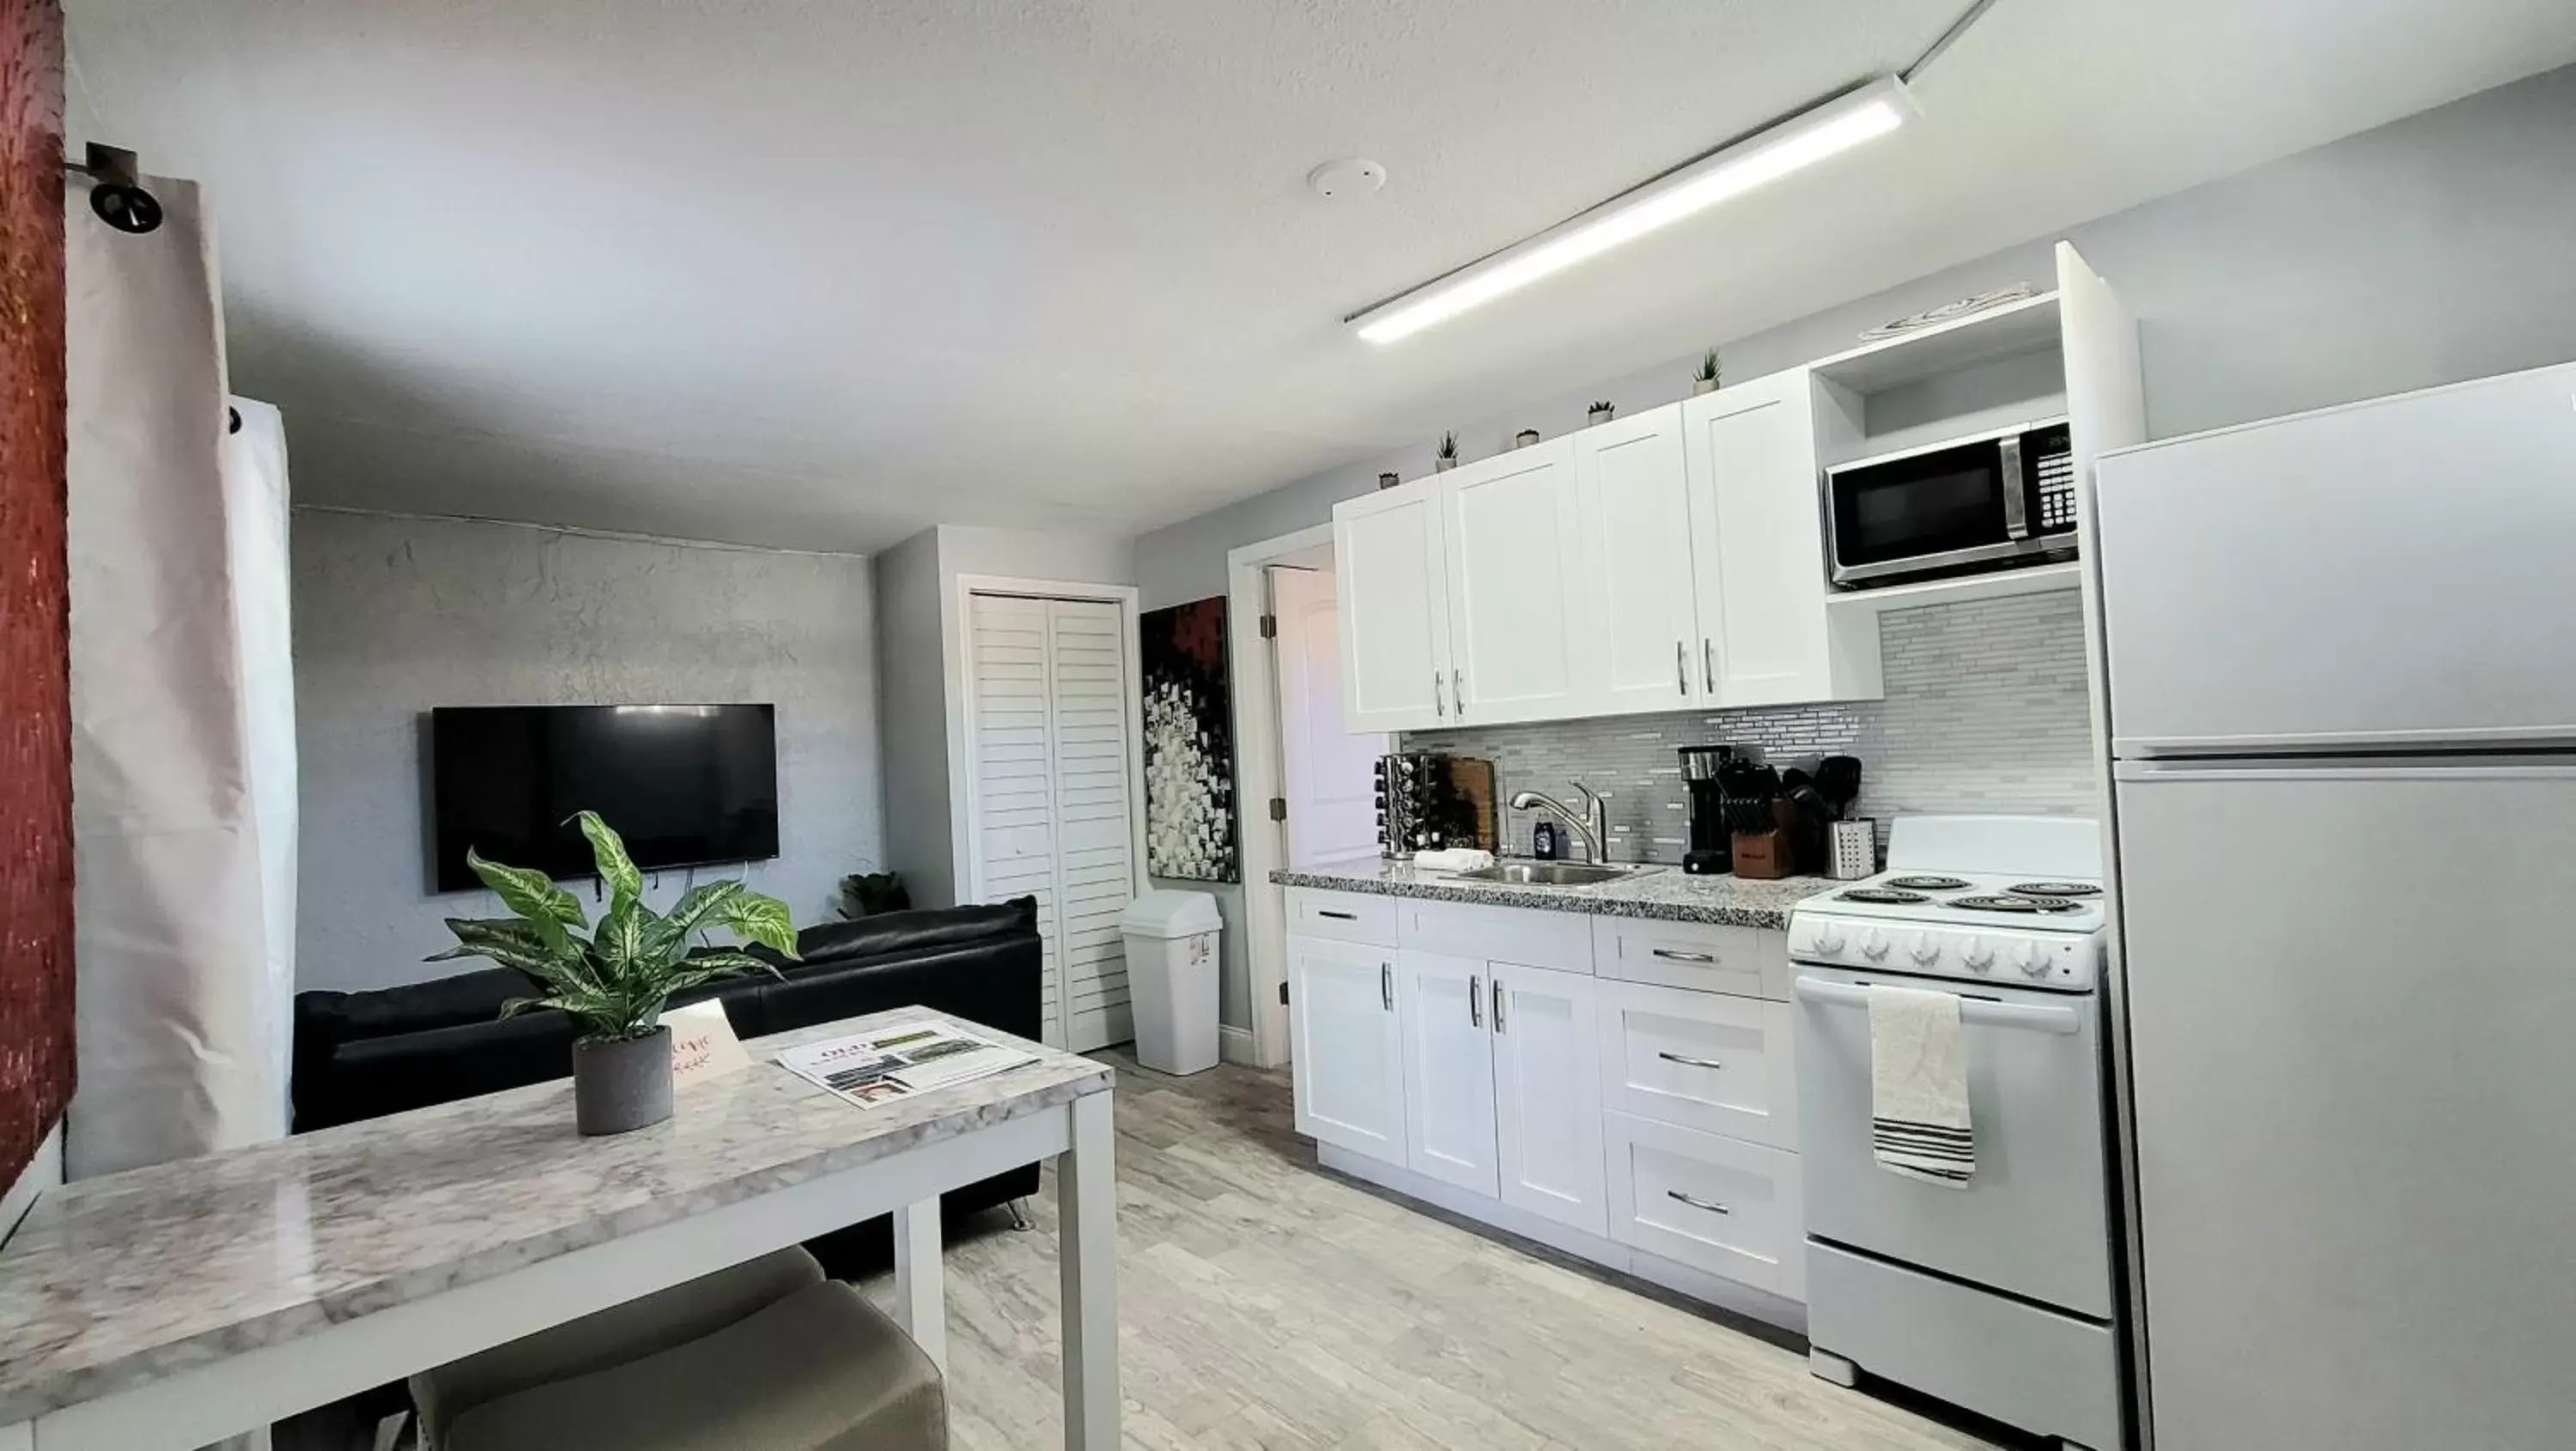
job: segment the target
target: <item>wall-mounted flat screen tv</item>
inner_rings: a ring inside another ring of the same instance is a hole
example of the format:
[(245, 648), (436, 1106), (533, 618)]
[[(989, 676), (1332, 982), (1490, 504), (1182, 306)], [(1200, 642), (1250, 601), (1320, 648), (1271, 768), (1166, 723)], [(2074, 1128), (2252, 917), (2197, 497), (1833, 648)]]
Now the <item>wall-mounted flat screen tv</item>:
[(779, 850), (774, 711), (772, 704), (441, 707), (430, 712), (434, 877), (437, 891), (467, 890), (480, 885), (465, 863), (469, 845), (486, 859), (545, 871), (559, 880), (595, 876), (592, 853), (570, 818), (583, 809), (595, 811), (620, 833), (637, 866), (649, 870), (762, 860)]

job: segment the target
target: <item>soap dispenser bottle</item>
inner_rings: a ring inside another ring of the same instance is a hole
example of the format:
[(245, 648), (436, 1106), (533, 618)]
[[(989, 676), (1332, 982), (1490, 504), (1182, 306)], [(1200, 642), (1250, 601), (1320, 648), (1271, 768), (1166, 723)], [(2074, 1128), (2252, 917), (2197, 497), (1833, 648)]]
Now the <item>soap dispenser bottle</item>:
[(1559, 859), (1562, 853), (1562, 843), (1558, 828), (1553, 821), (1543, 818), (1535, 823), (1532, 832), (1532, 854), (1535, 859), (1543, 861), (1553, 861)]

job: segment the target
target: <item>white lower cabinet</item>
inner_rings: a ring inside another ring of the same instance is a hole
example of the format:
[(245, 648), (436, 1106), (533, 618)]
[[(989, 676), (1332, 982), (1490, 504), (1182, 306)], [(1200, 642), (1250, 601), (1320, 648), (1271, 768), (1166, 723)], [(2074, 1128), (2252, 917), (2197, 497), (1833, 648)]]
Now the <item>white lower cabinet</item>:
[(1485, 964), (1481, 961), (1404, 949), (1398, 953), (1398, 995), (1402, 1042), (1405, 1164), (1419, 1174), (1491, 1197), (1498, 1193), (1493, 1044), (1487, 1021)]
[(1599, 1032), (1602, 1106), (1637, 1117), (1788, 1150), (1796, 1147), (1796, 1078), (1791, 1044), (1793, 1013), (1786, 1003), (1609, 980), (1600, 984)]
[(1291, 1011), (1295, 1124), (1298, 1131), (1318, 1141), (1382, 1159), (1404, 1160), (1407, 1122), (1403, 1046), (1394, 984), (1394, 948), (1291, 935), (1286, 939)]
[(1615, 1113), (1604, 1114), (1612, 1239), (1687, 1266), (1798, 1301), (1804, 1298), (1803, 1212), (1796, 1154)]
[(1607, 1222), (1597, 1052), (1596, 982), (1589, 975), (1495, 964), (1489, 997), (1501, 1202), (1595, 1235), (1607, 1234)]
[[(1380, 899), (1301, 888), (1295, 918), (1337, 936), (1288, 936), (1298, 1129), (1334, 1151), (1333, 1166), (1611, 1266), (1801, 1329), (1805, 1257), (1788, 1005), (1770, 998), (1763, 964), (1784, 952), (1779, 933), (1407, 899), (1391, 914)], [(1734, 991), (1692, 990), (1672, 982), (1721, 984)]]

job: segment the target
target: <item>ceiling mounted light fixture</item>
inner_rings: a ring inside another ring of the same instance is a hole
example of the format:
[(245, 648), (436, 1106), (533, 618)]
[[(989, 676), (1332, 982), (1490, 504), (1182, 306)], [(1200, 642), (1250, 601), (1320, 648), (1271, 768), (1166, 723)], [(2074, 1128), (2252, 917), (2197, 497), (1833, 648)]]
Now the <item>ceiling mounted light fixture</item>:
[(1616, 247), (1902, 127), (1919, 112), (1903, 80), (1890, 76), (1864, 85), (1694, 161), (1496, 253), (1345, 319), (1366, 341), (1382, 344), (1396, 341)]

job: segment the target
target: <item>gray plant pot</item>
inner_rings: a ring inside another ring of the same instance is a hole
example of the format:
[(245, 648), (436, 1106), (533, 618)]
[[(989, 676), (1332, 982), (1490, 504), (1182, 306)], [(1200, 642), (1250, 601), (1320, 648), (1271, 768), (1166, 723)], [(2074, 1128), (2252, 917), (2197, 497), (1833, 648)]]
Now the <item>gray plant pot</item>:
[(577, 1132), (586, 1136), (612, 1135), (644, 1128), (668, 1119), (673, 1111), (670, 1030), (666, 1026), (645, 1037), (613, 1041), (577, 1040), (572, 1051)]
[(1693, 378), (1693, 396), (1703, 395), (1717, 390), (1721, 385), (1720, 380), (1715, 379)]

